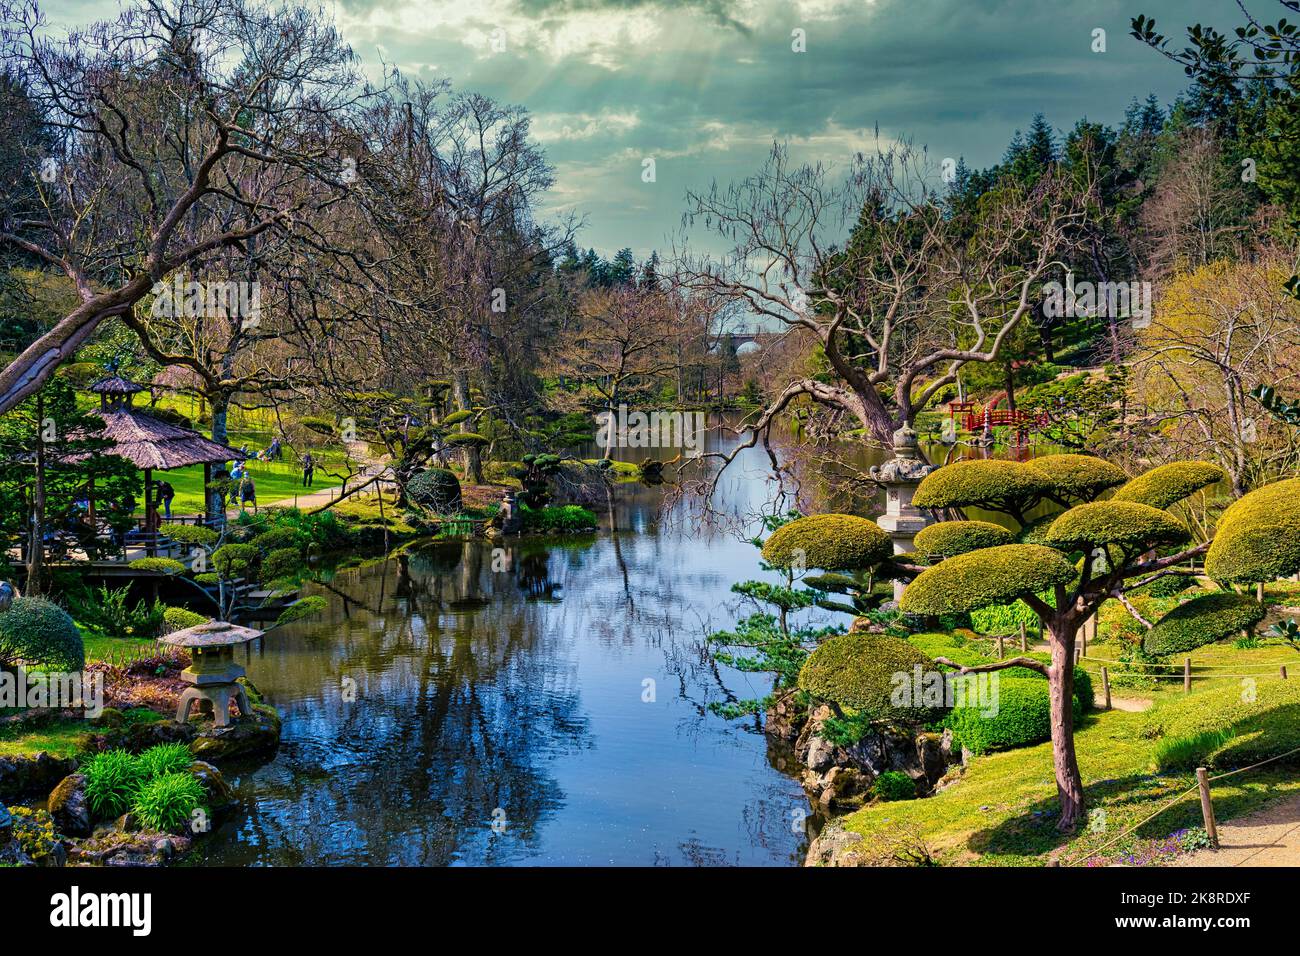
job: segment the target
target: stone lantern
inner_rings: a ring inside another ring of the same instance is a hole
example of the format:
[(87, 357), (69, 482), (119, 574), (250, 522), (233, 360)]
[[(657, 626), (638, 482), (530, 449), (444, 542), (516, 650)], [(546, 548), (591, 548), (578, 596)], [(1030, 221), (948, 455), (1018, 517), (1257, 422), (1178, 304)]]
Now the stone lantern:
[(233, 652), (235, 647), (259, 638), (265, 632), (220, 621), (212, 621), (184, 629), (161, 638), (162, 642), (171, 646), (188, 648), (191, 652), (192, 664), (179, 675), (189, 686), (181, 694), (176, 719), (178, 723), (187, 722), (192, 704), (199, 703), (202, 711), (205, 700), (212, 708), (214, 726), (220, 728), (230, 725), (229, 704), (233, 698), (242, 717), (252, 716), (253, 712), (244, 687), (237, 680), (245, 675), (245, 669), (234, 661)]
[[(916, 533), (931, 523), (929, 516), (911, 504), (917, 485), (936, 468), (922, 459), (916, 432), (906, 424), (893, 434), (893, 458), (880, 465), (871, 467), (868, 474), (886, 490), (886, 513), (877, 520), (877, 524), (891, 536), (895, 555), (914, 551), (913, 540)], [(894, 581), (894, 600), (900, 600), (905, 586), (904, 582)]]

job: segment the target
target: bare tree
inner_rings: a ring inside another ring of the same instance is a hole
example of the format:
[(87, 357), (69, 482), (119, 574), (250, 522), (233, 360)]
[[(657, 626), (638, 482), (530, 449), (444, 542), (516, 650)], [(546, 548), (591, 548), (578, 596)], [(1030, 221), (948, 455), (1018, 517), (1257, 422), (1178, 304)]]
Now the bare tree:
[(0, 229), (0, 249), (33, 257), (67, 276), (78, 292), (79, 303), (0, 372), (0, 412), (7, 411), (36, 388), (110, 316), (128, 316), (168, 274), (231, 253), (257, 258), (257, 243), (320, 244), (332, 202), (340, 196), (340, 131), (359, 102), (368, 96), (353, 55), (324, 16), (301, 6), (263, 6), (249, 0), (136, 0), (117, 17), (59, 39), (52, 37), (36, 0), (0, 0), (4, 64), (28, 78), (30, 97), (56, 144), (53, 155), (31, 159), (39, 184), (34, 201), (4, 208)]
[(972, 224), (955, 220), (928, 186), (924, 154), (904, 145), (859, 158), (838, 182), (824, 165), (792, 165), (785, 147), (776, 145), (761, 170), (739, 183), (689, 195), (684, 225), (704, 224), (734, 245), (721, 260), (678, 254), (677, 277), (688, 288), (740, 304), (761, 323), (806, 332), (824, 353), (830, 376), (793, 378), (784, 385), (747, 429), (749, 437), (724, 459), (724, 468), (743, 448), (753, 447), (794, 400), (805, 399), (852, 418), (874, 441), (884, 444), (956, 378), (965, 363), (993, 361), (1016, 325), (1030, 313), (1041, 282), (1059, 263), (1083, 217), (1082, 188), (1051, 171), (1031, 188), (1009, 180), (995, 187)]

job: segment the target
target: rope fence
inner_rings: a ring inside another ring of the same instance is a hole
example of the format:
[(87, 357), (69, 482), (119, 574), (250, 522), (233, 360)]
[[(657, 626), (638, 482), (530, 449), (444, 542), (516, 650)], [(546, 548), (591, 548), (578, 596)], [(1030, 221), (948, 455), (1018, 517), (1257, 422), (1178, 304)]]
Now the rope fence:
[(1203, 766), (1196, 769), (1197, 783), (1165, 802), (1161, 807), (1099, 848), (1078, 859), (1068, 862), (1067, 866), (1079, 866), (1096, 857), (1117, 844), (1194, 792), (1199, 792), (1200, 796), (1203, 820), (1211, 848), (1216, 850), (1220, 847), (1210, 788), (1211, 783), (1229, 778), (1299, 754), (1300, 747), (1245, 767), (1211, 776)]

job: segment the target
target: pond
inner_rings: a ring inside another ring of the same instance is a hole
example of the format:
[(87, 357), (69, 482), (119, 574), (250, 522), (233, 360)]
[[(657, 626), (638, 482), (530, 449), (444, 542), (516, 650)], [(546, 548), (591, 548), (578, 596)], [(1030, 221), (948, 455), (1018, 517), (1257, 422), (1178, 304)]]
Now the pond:
[[(771, 677), (718, 668), (706, 652), (704, 634), (733, 624), (740, 608), (731, 584), (761, 575), (757, 550), (734, 531), (705, 528), (681, 506), (664, 508), (662, 490), (631, 483), (618, 486), (614, 514), (618, 531), (565, 539), (519, 539), (498, 549), (486, 541), (430, 541), (306, 587), (330, 599), (327, 612), (274, 632), (249, 649), (246, 665), (252, 680), (284, 717), (282, 746), (273, 762), (229, 774), (241, 806), (189, 859), (193, 865), (799, 865), (806, 847), (810, 804), (795, 779), (782, 772), (782, 753), (771, 748), (754, 721), (730, 721), (709, 712), (710, 702), (765, 696)], [(772, 496), (766, 453), (750, 448), (728, 469), (714, 499), (715, 509), (737, 519), (760, 512)], [(709, 431), (706, 450), (734, 448), (734, 439)], [(862, 448), (857, 464), (863, 468), (884, 456)]]

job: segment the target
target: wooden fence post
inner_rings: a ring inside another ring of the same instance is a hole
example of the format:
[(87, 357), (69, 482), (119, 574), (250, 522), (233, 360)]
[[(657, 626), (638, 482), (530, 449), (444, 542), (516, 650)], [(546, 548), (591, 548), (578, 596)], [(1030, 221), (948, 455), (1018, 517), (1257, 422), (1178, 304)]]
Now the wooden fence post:
[(1196, 775), (1200, 798), (1204, 824), (1210, 845), (1214, 849), (1219, 849), (1219, 842), (1210, 792), (1208, 774), (1206, 768), (1199, 766), (1196, 770)]
[(1112, 704), (1108, 668), (1103, 665), (1101, 669), (1105, 709), (1109, 710), (1112, 709)]
[(1002, 634), (998, 634), (996, 639), (997, 641), (997, 658), (1000, 660), (1004, 658), (1004, 639)]
[(1281, 679), (1285, 680), (1288, 678), (1287, 669), (1286, 665), (1280, 665), (1280, 673)]
[(1191, 661), (1190, 657), (1185, 657), (1184, 664), (1184, 693), (1190, 693), (1192, 680), (1191, 671)]
[(1020, 648), (1022, 652), (1027, 652), (1027, 636), (1025, 623), (1022, 621), (1019, 625)]

